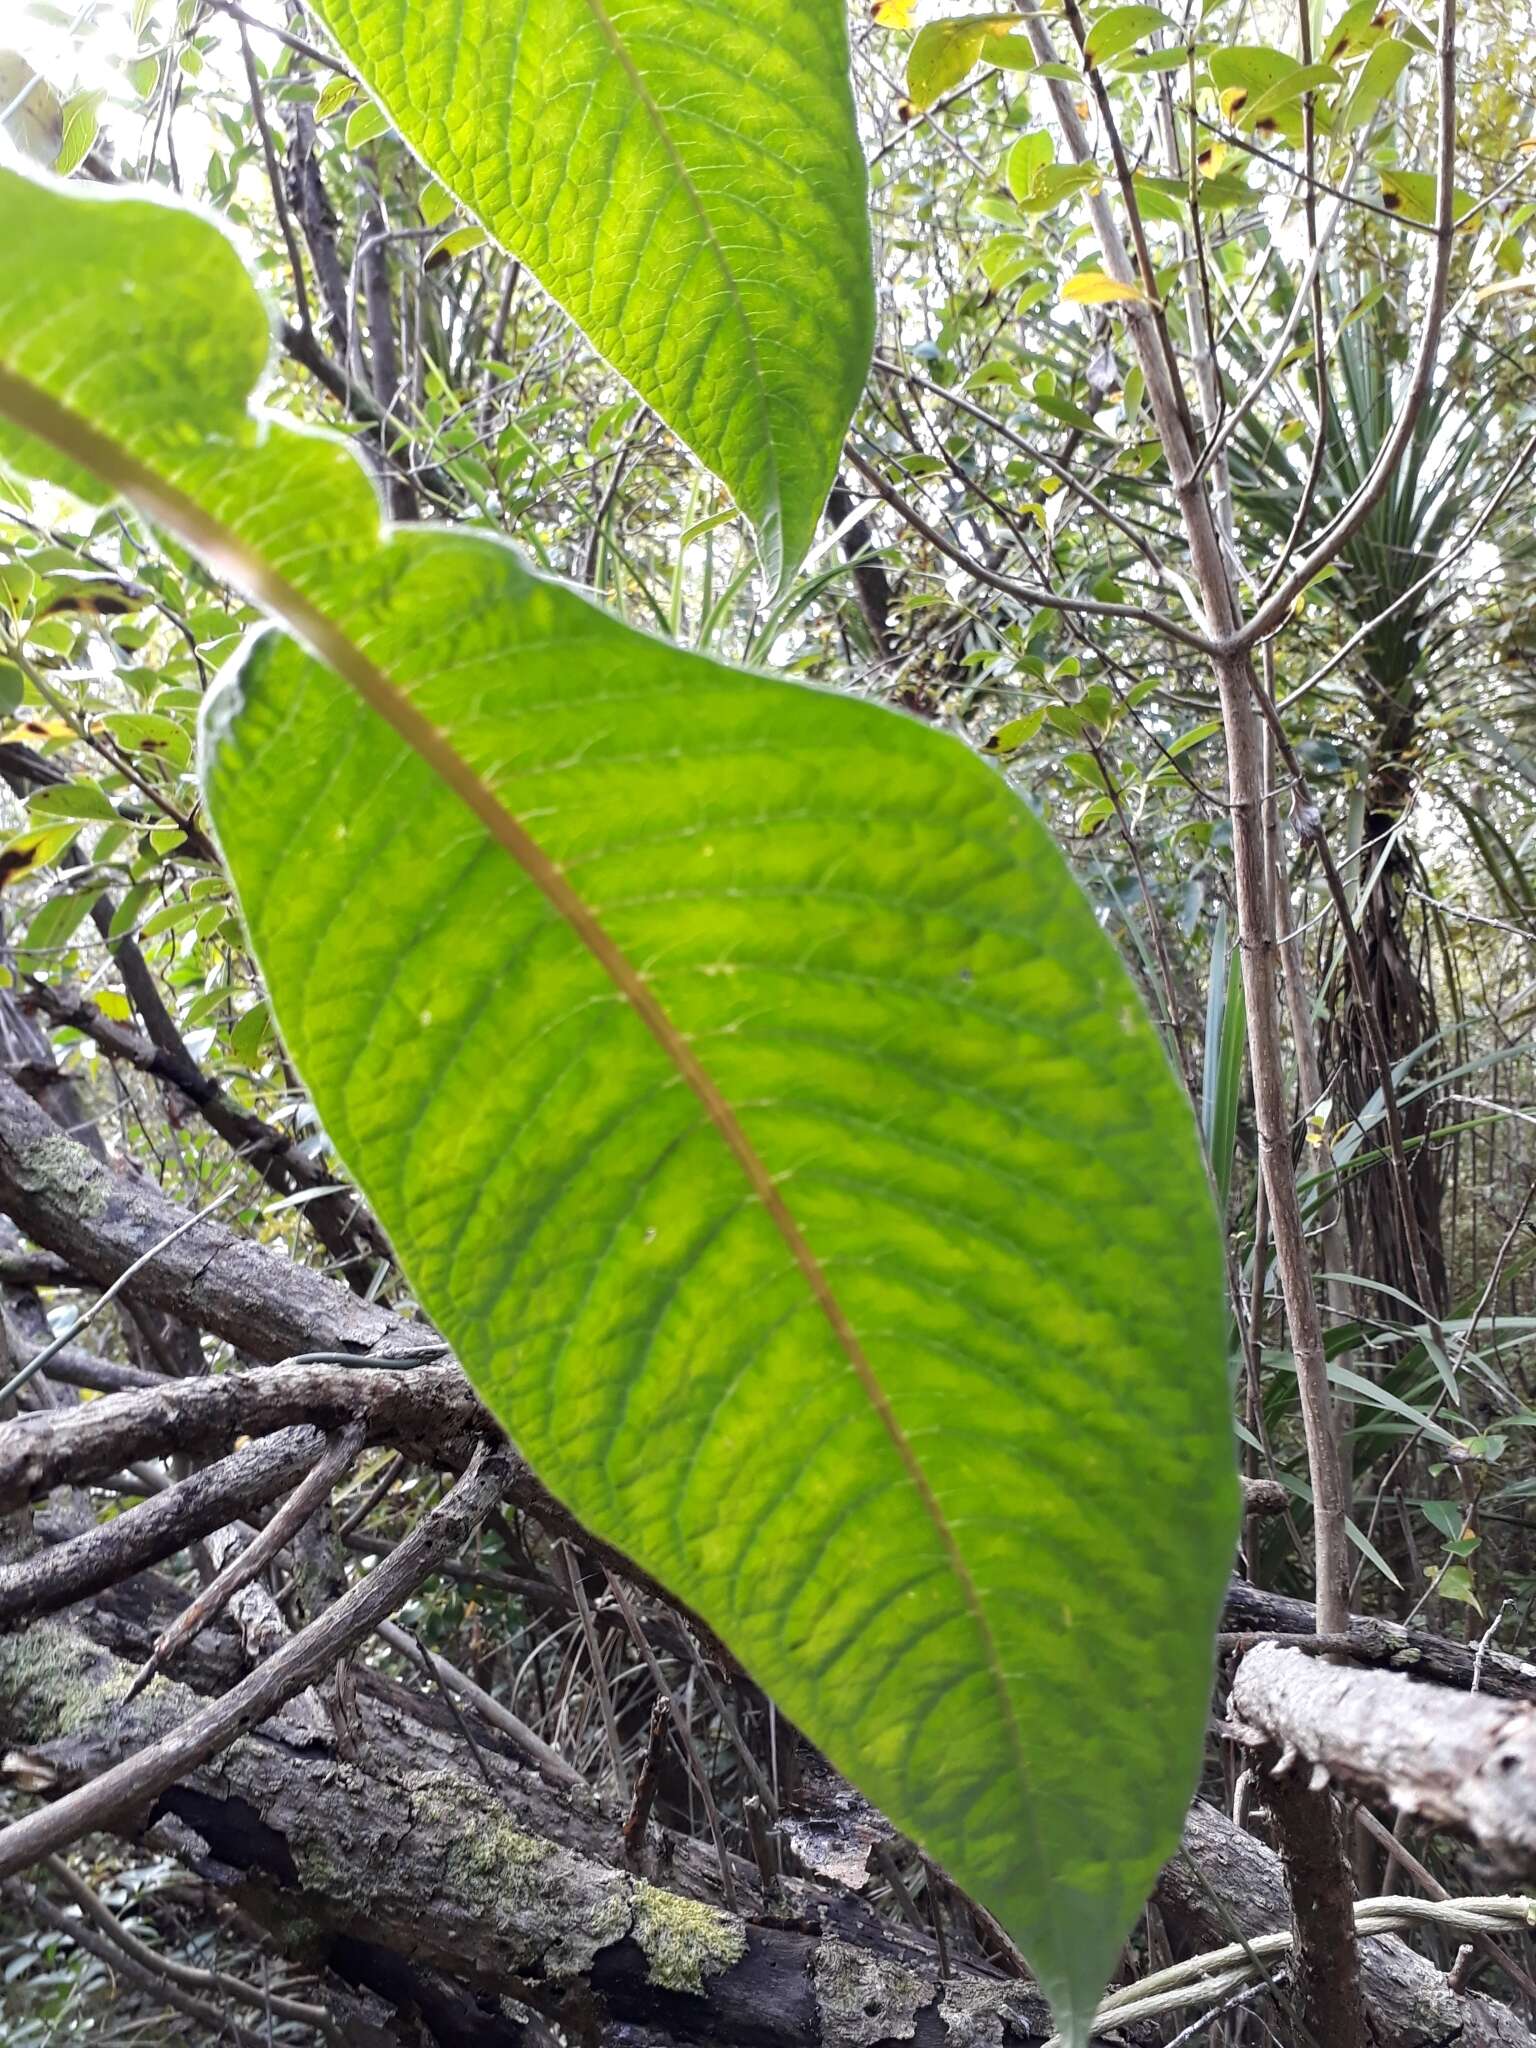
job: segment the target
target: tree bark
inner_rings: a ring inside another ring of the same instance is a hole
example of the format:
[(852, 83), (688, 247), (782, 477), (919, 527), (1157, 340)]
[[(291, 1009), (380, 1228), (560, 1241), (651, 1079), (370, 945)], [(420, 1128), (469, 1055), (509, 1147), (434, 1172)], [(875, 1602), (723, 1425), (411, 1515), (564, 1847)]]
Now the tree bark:
[[(0, 1623), (51, 1613), (172, 1555), (190, 1543), (263, 1506), (301, 1479), (324, 1447), (324, 1438), (316, 1428), (303, 1422), (243, 1448), (193, 1474), (129, 1513), (93, 1525), (76, 1537), (22, 1563), (0, 1567)], [(127, 1460), (116, 1460), (92, 1477), (103, 1477)], [(89, 1414), (93, 1404), (65, 1412), (71, 1417)], [(69, 1484), (85, 1483), (81, 1475), (69, 1474)]]
[[(478, 1773), (446, 1712), (362, 1671), (357, 1702), (363, 1737), (347, 1762), (290, 1709), (145, 1800), (144, 1826), (152, 1838), (169, 1839), (289, 1946), (385, 2000), (435, 2008), (443, 2048), (522, 2039), (523, 2035), (472, 2030), (474, 1996), (526, 2000), (561, 2020), (577, 2043), (609, 2042), (617, 2025), (653, 2026), (678, 2039), (766, 2048), (977, 2042), (1001, 2048), (1039, 2048), (1052, 2031), (1044, 2002), (1032, 1986), (961, 1969), (945, 1981), (930, 1947), (890, 1928), (847, 1888), (784, 1879), (777, 1899), (765, 1900), (748, 1865), (733, 1871), (742, 1913), (723, 1910), (717, 1867), (706, 1847), (653, 1828), (648, 1877), (625, 1867), (620, 1818), (589, 1798), (564, 1798), (508, 1753), (495, 1728), (482, 1723), (475, 1738), (491, 1782)], [(148, 1652), (153, 1622), (126, 1619), (120, 1602), (113, 1613), (84, 1609), (71, 1627), (52, 1621), (0, 1642), (0, 1742), (24, 1762), (29, 1784), (50, 1775), (59, 1793), (90, 1783), (197, 1715), (202, 1702), (183, 1685), (160, 1679), (128, 1707), (121, 1706), (137, 1651)], [(205, 1681), (239, 1654), (222, 1631), (206, 1631), (192, 1672)], [(95, 1639), (110, 1633), (126, 1660)]]
[[(1163, 1918), (1183, 1953), (1200, 1952), (1222, 1942), (1259, 1935), (1287, 1925), (1289, 1906), (1283, 1869), (1276, 1854), (1214, 1807), (1198, 1800), (1187, 1816), (1181, 1853), (1161, 1872), (1155, 1897)], [(1363, 1990), (1376, 2048), (1530, 2048), (1534, 2037), (1515, 2013), (1492, 2000), (1450, 1990), (1445, 1975), (1395, 1936), (1376, 1936), (1359, 1943)]]
[[(1463, 1690), (1475, 1689), (1493, 1697), (1536, 1701), (1536, 1663), (1490, 1648), (1479, 1653), (1478, 1648), (1380, 1617), (1352, 1615), (1349, 1624), (1350, 1656), (1359, 1663), (1382, 1666)], [(1224, 1606), (1223, 1627), (1228, 1630), (1302, 1635), (1316, 1633), (1316, 1610), (1311, 1603), (1255, 1587), (1236, 1577), (1230, 1582)]]
[(1368, 2038), (1361, 1974), (1356, 1958), (1350, 1866), (1336, 1806), (1303, 1776), (1265, 1774), (1260, 1795), (1270, 1815), (1290, 1902), (1297, 1987), (1297, 2020), (1302, 2036), (1320, 2048), (1348, 2048)]
[(1468, 1835), (1486, 1848), (1503, 1867), (1526, 1874), (1536, 1871), (1536, 1706), (1461, 1695), (1393, 1673), (1352, 1671), (1278, 1646), (1266, 1644), (1247, 1654), (1231, 1688), (1231, 1716), (1251, 1737), (1293, 1751), (1337, 1776), (1384, 1793), (1399, 1808)]

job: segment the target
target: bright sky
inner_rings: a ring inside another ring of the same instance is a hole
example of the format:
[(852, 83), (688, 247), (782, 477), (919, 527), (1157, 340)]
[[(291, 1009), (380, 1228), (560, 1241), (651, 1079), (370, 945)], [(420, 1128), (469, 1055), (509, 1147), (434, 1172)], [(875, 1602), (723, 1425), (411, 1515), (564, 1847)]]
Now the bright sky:
[[(115, 96), (123, 90), (121, 65), (135, 53), (131, 0), (87, 0), (73, 11), (48, 5), (18, 7), (0, 39), (21, 52), (66, 97), (72, 90), (105, 90)], [(61, 23), (53, 17), (68, 12), (69, 21)]]

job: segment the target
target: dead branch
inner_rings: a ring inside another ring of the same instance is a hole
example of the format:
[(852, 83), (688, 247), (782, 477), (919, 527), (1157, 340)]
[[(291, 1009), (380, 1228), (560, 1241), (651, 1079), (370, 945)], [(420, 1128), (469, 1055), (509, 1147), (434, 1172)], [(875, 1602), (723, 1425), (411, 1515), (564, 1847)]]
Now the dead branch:
[[(267, 1252), (209, 1217), (175, 1239), (129, 1287), (128, 1298), (213, 1333), (253, 1357), (271, 1361), (318, 1349), (350, 1352), (380, 1363), (436, 1343), (431, 1331), (360, 1299), (328, 1277)], [(187, 1214), (144, 1179), (102, 1162), (61, 1130), (14, 1082), (0, 1076), (0, 1207), (28, 1236), (98, 1284), (110, 1284), (150, 1248), (185, 1222)], [(274, 1284), (273, 1267), (284, 1275), (282, 1286)]]
[(478, 1454), (448, 1497), (419, 1522), (393, 1554), (322, 1616), (226, 1694), (172, 1730), (158, 1742), (64, 1799), (0, 1831), (0, 1877), (11, 1875), (96, 1828), (108, 1825), (126, 1808), (141, 1806), (265, 1719), (331, 1667), (430, 1576), (440, 1558), (455, 1552), (497, 1503), (506, 1478), (506, 1453)]
[(183, 1646), (267, 1566), (329, 1495), (362, 1448), (364, 1430), (356, 1421), (319, 1448), (322, 1453), (260, 1531), (225, 1563), (172, 1627), (158, 1637), (151, 1655), (135, 1678), (133, 1692), (141, 1690), (159, 1670), (170, 1664)]
[[(1384, 1667), (1465, 1690), (1476, 1689), (1498, 1697), (1536, 1700), (1536, 1663), (1490, 1648), (1485, 1651), (1479, 1671), (1476, 1647), (1379, 1617), (1351, 1615), (1348, 1634), (1349, 1654), (1353, 1662)], [(1223, 1627), (1234, 1632), (1309, 1635), (1315, 1633), (1316, 1617), (1312, 1603), (1255, 1587), (1236, 1577), (1230, 1582), (1224, 1605)]]
[(0, 1428), (0, 1512), (18, 1507), (61, 1484), (88, 1485), (144, 1456), (176, 1452), (209, 1454), (244, 1436), (262, 1436), (306, 1422), (324, 1430), (362, 1423), (366, 1441), (399, 1443), (423, 1460), (462, 1468), (474, 1443), (498, 1433), (456, 1365), (430, 1366), (411, 1371), (294, 1364), (134, 1390), (65, 1410), (34, 1412)]
[[(214, 1530), (267, 1504), (303, 1476), (323, 1447), (324, 1437), (309, 1423), (300, 1423), (244, 1448), (186, 1478), (129, 1513), (98, 1524), (69, 1541), (19, 1563), (0, 1566), (0, 1623), (53, 1612), (167, 1557)], [(42, 1412), (37, 1420), (62, 1420), (91, 1415), (95, 1403), (71, 1410)]]
[(1466, 1833), (1511, 1870), (1536, 1871), (1536, 1707), (1465, 1696), (1390, 1673), (1352, 1671), (1267, 1644), (1246, 1655), (1233, 1682), (1230, 1713), (1251, 1738), (1297, 1753), (1335, 1776), (1381, 1791), (1400, 1809)]
[[(361, 1672), (358, 1703), (364, 1737), (347, 1763), (285, 1709), (252, 1740), (200, 1761), (138, 1804), (155, 1840), (168, 1841), (290, 1944), (302, 1928), (310, 1959), (392, 2004), (432, 2006), (436, 2039), (451, 2048), (489, 2041), (470, 1992), (525, 2000), (569, 2021), (572, 2039), (613, 2041), (633, 2025), (696, 2042), (780, 2048), (907, 2042), (938, 2048), (971, 2038), (1005, 2048), (1038, 2048), (1050, 2032), (1049, 2014), (1034, 1987), (960, 1968), (944, 1979), (931, 1947), (891, 1928), (845, 1887), (788, 1880), (774, 1901), (763, 1900), (750, 1865), (737, 1865), (738, 1915), (723, 1910), (716, 1860), (700, 1843), (664, 1834), (646, 1860), (658, 1883), (624, 1866), (618, 1815), (550, 1785), (508, 1752), (495, 1726), (483, 1723), (477, 1741), (492, 1782), (482, 1780), (447, 1714), (433, 1701)], [(130, 1665), (94, 1640), (108, 1626), (132, 1658), (149, 1640), (90, 1609), (0, 1642), (0, 1742), (25, 1761), (29, 1783), (52, 1777), (66, 1802), (206, 1710), (185, 1686), (162, 1678), (125, 1708)]]
[(53, 1025), (78, 1030), (112, 1058), (172, 1088), (201, 1114), (210, 1127), (280, 1195), (302, 1190), (314, 1197), (304, 1204), (304, 1218), (331, 1256), (350, 1266), (358, 1263), (364, 1281), (374, 1261), (393, 1257), (386, 1238), (357, 1193), (326, 1172), (284, 1132), (239, 1105), (199, 1067), (183, 1045), (166, 1050), (130, 1026), (108, 1017), (78, 990), (54, 988), (34, 978), (22, 994), (23, 1007), (39, 1011)]

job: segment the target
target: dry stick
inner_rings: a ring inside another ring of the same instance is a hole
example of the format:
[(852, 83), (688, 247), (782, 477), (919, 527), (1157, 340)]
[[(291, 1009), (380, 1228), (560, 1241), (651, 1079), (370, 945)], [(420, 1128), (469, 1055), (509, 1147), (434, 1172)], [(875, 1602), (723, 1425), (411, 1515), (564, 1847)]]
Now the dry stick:
[(670, 1695), (663, 1691), (654, 1702), (649, 1722), (646, 1748), (629, 1812), (622, 1828), (622, 1841), (626, 1859), (637, 1864), (643, 1853), (647, 1825), (658, 1785), (671, 1709)]
[(194, 1966), (150, 1948), (117, 1918), (95, 1890), (59, 1857), (49, 1856), (44, 1866), (109, 1940), (134, 1959), (186, 1990), (215, 1992), (253, 2006), (274, 2018), (312, 2027), (338, 2043), (342, 2038), (329, 2013), (322, 2007), (273, 1993), (221, 1972)]
[(630, 1795), (629, 1777), (601, 1647), (598, 1641), (574, 1545), (567, 1541), (560, 1545), (566, 1574), (596, 1689), (619, 1797), (627, 1802)]
[[(568, 1789), (587, 1790), (586, 1782), (563, 1757), (508, 1708), (489, 1694), (465, 1673), (436, 1653), (430, 1653), (432, 1676), (446, 1692), (457, 1694), (471, 1705), (489, 1726), (502, 1733), (535, 1763), (546, 1780)], [(385, 1620), (374, 1630), (383, 1642), (405, 1658), (415, 1658), (421, 1645), (396, 1625)]]
[(398, 1441), (447, 1464), (462, 1464), (461, 1446), (495, 1431), (457, 1365), (426, 1365), (413, 1372), (380, 1369), (362, 1361), (355, 1368), (289, 1364), (123, 1392), (64, 1411), (46, 1411), (0, 1426), (0, 1513), (14, 1509), (62, 1484), (91, 1485), (143, 1457), (175, 1451), (202, 1452), (234, 1441), (239, 1436), (266, 1436), (300, 1423), (335, 1429), (363, 1420), (370, 1440)]
[(329, 1253), (339, 1260), (356, 1266), (391, 1257), (388, 1241), (354, 1190), (334, 1178), (275, 1126), (235, 1102), (219, 1084), (206, 1075), (183, 1047), (171, 1048), (106, 1015), (90, 999), (71, 989), (55, 989), (35, 978), (28, 981), (22, 995), (23, 1008), (42, 1011), (51, 1023), (79, 1030), (114, 1061), (121, 1060), (160, 1083), (175, 1088), (243, 1161), (247, 1162), (278, 1195), (305, 1192), (304, 1218)]
[(171, 1785), (270, 1716), (308, 1686), (406, 1600), (445, 1558), (457, 1550), (498, 1502), (510, 1476), (511, 1454), (481, 1447), (452, 1491), (376, 1570), (242, 1682), (155, 1743), (74, 1792), (0, 1831), (0, 1878), (10, 1876), (94, 1830), (113, 1824), (129, 1808), (146, 1807)]
[(214, 1620), (237, 1591), (251, 1582), (278, 1553), (329, 1494), (361, 1450), (366, 1433), (363, 1424), (356, 1420), (328, 1444), (322, 1456), (259, 1532), (246, 1544), (159, 1636), (150, 1655), (133, 1680), (124, 1700), (125, 1706), (155, 1677), (202, 1628)]
[(359, 1504), (350, 1511), (337, 1529), (337, 1540), (345, 1544), (350, 1536), (366, 1522), (391, 1489), (406, 1463), (403, 1452), (395, 1452), (387, 1461), (368, 1488)]
[(1251, 1650), (1237, 1670), (1230, 1694), (1230, 1717), (1241, 1740), (1298, 1753), (1326, 1773), (1351, 1784), (1381, 1789), (1398, 1809), (1416, 1812), (1475, 1839), (1506, 1868), (1536, 1873), (1536, 1705), (1450, 1691), (1394, 1672), (1353, 1670), (1301, 1656), (1288, 1647), (1266, 1644)]
[(140, 1507), (89, 1528), (74, 1538), (0, 1568), (0, 1624), (49, 1614), (163, 1561), (193, 1542), (267, 1504), (302, 1477), (322, 1445), (321, 1434), (309, 1424), (297, 1424), (235, 1452), (156, 1494)]
[(431, 1653), (420, 1635), (402, 1630), (394, 1630), (401, 1640), (411, 1645), (429, 1683), (439, 1692), (480, 1776), (494, 1796), (499, 1796), (499, 1787), (482, 1750), (460, 1708), (452, 1690), (443, 1682), (435, 1667)]
[(721, 1875), (722, 1894), (731, 1910), (736, 1911), (736, 1895), (730, 1855), (725, 1842), (722, 1824), (705, 1769), (694, 1742), (686, 1713), (669, 1690), (648, 1639), (618, 1580), (605, 1566), (604, 1575), (617, 1605), (661, 1695), (665, 1698), (701, 1797), (715, 1847)]
[(770, 1818), (777, 1820), (778, 1808), (771, 1784), (751, 1750), (706, 1661), (685, 1630), (684, 1635), (694, 1668), (703, 1684), (717, 1718), (753, 1783), (757, 1796)]

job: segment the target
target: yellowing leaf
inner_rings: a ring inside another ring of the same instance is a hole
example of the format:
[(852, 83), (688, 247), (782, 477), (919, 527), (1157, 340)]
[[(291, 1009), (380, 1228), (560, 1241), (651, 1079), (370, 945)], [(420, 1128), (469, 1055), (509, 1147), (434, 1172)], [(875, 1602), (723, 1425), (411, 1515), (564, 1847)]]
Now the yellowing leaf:
[(906, 76), (908, 103), (913, 112), (925, 111), (943, 94), (963, 82), (981, 59), (986, 41), (1004, 36), (1022, 20), (1020, 14), (987, 14), (932, 22), (918, 32), (909, 53)]
[(1536, 274), (1527, 273), (1498, 281), (1479, 290), (1476, 295), (1476, 301), (1480, 304), (1500, 296), (1529, 291), (1536, 287)]
[(36, 746), (49, 740), (73, 737), (73, 729), (63, 718), (38, 716), (29, 718), (0, 730), (0, 745), (23, 744)]
[[(1437, 212), (1437, 182), (1434, 174), (1408, 171), (1398, 168), (1381, 168), (1378, 173), (1383, 203), (1388, 212), (1399, 214), (1422, 225), (1433, 225)], [(1453, 194), (1452, 213), (1454, 224), (1463, 232), (1469, 231), (1476, 225), (1467, 218), (1478, 204), (1474, 196), (1457, 187)]]
[(484, 229), (477, 224), (470, 223), (451, 230), (432, 245), (427, 254), (424, 267), (429, 271), (433, 271), (485, 244), (489, 239)]
[(1079, 273), (1066, 281), (1061, 292), (1061, 299), (1066, 302), (1089, 305), (1124, 303), (1148, 305), (1153, 303), (1139, 285), (1114, 279), (1101, 271), (1092, 270)]
[(915, 10), (915, 0), (872, 0), (871, 19), (878, 26), (892, 30), (904, 30), (910, 28)]
[(78, 824), (71, 822), (63, 825), (47, 825), (18, 834), (0, 848), (0, 890), (21, 876), (46, 866), (67, 848), (78, 834)]
[(315, 105), (315, 118), (320, 121), (328, 120), (342, 111), (357, 94), (358, 89), (354, 81), (348, 76), (338, 75), (329, 80), (319, 93)]

